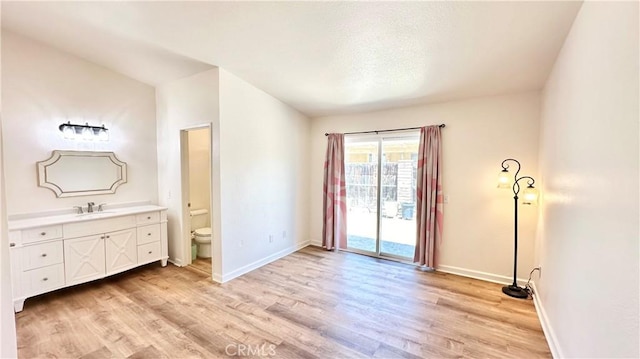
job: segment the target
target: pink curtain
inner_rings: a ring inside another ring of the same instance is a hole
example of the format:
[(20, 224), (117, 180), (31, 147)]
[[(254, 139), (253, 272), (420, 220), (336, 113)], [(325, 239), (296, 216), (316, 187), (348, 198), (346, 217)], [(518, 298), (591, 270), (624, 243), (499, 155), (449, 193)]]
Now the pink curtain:
[(443, 226), (443, 200), (441, 179), (442, 171), (441, 128), (436, 125), (421, 128), (417, 174), (417, 226), (416, 245), (414, 255), (414, 261), (422, 265), (435, 268), (438, 260), (437, 253), (441, 242)]
[(328, 135), (328, 142), (324, 166), (323, 207), (324, 219), (323, 223), (322, 246), (328, 250), (346, 247), (346, 194), (345, 175), (344, 152), (344, 135), (334, 133)]

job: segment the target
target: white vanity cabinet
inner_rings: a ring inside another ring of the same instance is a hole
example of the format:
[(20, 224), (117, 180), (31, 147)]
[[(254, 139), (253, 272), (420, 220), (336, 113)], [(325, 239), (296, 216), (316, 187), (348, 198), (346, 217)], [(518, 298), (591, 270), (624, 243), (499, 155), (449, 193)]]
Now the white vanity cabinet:
[(93, 214), (44, 217), (9, 222), (10, 252), (14, 306), (16, 312), (21, 311), (27, 298), (61, 288), (98, 279), (156, 261), (161, 261), (162, 266), (166, 266), (168, 258), (167, 227), (166, 208), (148, 205)]

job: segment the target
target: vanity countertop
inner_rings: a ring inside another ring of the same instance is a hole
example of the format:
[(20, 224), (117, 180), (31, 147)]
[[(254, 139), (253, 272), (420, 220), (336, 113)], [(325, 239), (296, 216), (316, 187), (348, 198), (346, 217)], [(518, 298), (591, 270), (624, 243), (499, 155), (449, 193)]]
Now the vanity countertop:
[(111, 208), (106, 208), (103, 212), (98, 212), (78, 214), (75, 213), (58, 215), (44, 216), (8, 221), (8, 228), (10, 231), (50, 225), (78, 222), (122, 216), (157, 211), (165, 210), (168, 208), (154, 205), (142, 205), (140, 206), (124, 207), (109, 209)]

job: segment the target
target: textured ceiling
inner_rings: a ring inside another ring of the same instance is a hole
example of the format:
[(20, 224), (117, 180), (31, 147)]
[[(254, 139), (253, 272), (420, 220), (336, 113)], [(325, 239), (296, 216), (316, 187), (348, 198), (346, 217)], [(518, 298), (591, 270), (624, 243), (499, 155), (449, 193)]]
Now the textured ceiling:
[(201, 71), (212, 65), (222, 67), (310, 116), (342, 113), (539, 89), (544, 83), (581, 4), (571, 2), (2, 2), (2, 27), (44, 42), (139, 80), (153, 85)]

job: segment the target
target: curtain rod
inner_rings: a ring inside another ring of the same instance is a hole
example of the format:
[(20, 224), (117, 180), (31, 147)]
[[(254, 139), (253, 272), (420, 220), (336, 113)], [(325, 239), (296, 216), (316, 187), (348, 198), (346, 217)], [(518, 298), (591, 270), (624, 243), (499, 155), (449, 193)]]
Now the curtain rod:
[[(351, 132), (343, 133), (344, 135), (357, 134), (362, 134), (375, 133), (377, 134), (383, 132), (401, 131), (406, 130), (415, 130), (423, 128), (421, 127), (413, 127), (411, 128), (400, 128), (396, 129), (380, 130), (367, 131), (355, 132)], [(445, 124), (441, 124), (437, 126), (444, 129), (445, 125)], [(325, 133), (325, 137), (329, 135), (329, 133)]]

